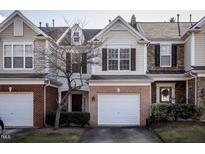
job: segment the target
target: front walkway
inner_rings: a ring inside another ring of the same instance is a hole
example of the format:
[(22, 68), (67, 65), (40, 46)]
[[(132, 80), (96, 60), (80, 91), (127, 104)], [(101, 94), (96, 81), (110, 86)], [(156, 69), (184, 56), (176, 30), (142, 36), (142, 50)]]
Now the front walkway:
[(161, 142), (159, 138), (149, 130), (146, 128), (134, 127), (128, 128), (130, 127), (125, 128), (121, 127), (123, 128), (112, 127), (114, 128), (92, 128), (88, 130), (87, 131), (81, 139), (81, 142), (84, 143), (157, 143)]

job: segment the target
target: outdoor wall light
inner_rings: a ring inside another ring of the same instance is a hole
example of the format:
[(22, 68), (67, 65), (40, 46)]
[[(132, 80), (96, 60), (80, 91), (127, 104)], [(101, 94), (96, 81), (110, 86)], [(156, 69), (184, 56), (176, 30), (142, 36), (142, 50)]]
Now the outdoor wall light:
[(9, 92), (13, 91), (12, 90), (12, 87), (9, 87)]
[(95, 96), (92, 96), (92, 100), (94, 103), (95, 99)]

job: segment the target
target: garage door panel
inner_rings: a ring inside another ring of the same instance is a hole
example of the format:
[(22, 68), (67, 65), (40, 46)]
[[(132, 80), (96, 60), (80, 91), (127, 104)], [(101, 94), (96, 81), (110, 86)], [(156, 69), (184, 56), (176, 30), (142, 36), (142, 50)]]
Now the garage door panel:
[(98, 94), (98, 124), (101, 125), (139, 125), (139, 112), (140, 96), (137, 94)]
[(33, 93), (1, 93), (0, 96), (0, 116), (3, 120), (5, 124), (5, 126), (33, 126)]

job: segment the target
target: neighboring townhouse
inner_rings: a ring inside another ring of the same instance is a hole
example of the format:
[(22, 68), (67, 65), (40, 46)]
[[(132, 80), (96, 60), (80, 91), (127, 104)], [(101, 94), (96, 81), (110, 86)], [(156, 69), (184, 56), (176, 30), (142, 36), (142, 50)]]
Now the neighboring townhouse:
[[(92, 126), (117, 125), (146, 125), (146, 119), (150, 117), (152, 103), (193, 103), (199, 105), (204, 105), (205, 85), (205, 17), (198, 22), (177, 22), (173, 23), (165, 22), (138, 22), (134, 28), (120, 16), (117, 17), (112, 21), (103, 29), (83, 29), (78, 25), (74, 25), (70, 30), (66, 27), (37, 27), (22, 15), (19, 11), (16, 11), (0, 25), (0, 53), (2, 58), (0, 62), (0, 115), (5, 119), (7, 126), (30, 126), (39, 127), (43, 126), (43, 122), (46, 112), (56, 108), (56, 98), (61, 99), (65, 94), (68, 89), (67, 85), (64, 79), (58, 78), (48, 78), (54, 72), (49, 69), (45, 69), (43, 61), (36, 61), (41, 52), (46, 52), (48, 50), (48, 39), (51, 39), (61, 46), (65, 46), (84, 44), (88, 41), (102, 42), (100, 48), (101, 54), (92, 60), (101, 64), (99, 65), (85, 65), (82, 70), (84, 80), (89, 79), (89, 83), (85, 84), (80, 90), (72, 92), (68, 99), (67, 112), (75, 111), (90, 112), (91, 117), (90, 122)], [(73, 64), (72, 69), (77, 72), (76, 66)], [(38, 50), (33, 50), (30, 48), (38, 48)], [(71, 56), (73, 61), (76, 58)]]

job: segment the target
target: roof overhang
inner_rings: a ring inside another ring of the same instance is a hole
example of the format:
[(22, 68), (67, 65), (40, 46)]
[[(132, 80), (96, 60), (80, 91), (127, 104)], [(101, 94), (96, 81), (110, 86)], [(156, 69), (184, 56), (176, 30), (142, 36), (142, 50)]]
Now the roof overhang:
[(42, 34), (44, 37), (49, 38), (49, 36), (47, 35), (40, 29), (27, 18), (19, 11), (17, 10), (15, 11), (4, 20), (0, 25), (0, 32), (1, 32), (7, 28), (12, 22), (12, 20), (16, 15), (17, 17), (17, 15), (21, 17), (26, 25), (27, 25), (38, 34)]
[(128, 29), (128, 31), (132, 33), (135, 37), (139, 37), (142, 41), (148, 42), (150, 41), (146, 38), (140, 33), (130, 25), (120, 16), (117, 17), (111, 22), (102, 30), (89, 41), (93, 41), (100, 40), (97, 38), (100, 38), (104, 34), (109, 31), (114, 24), (118, 21), (121, 21)]

